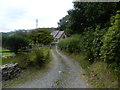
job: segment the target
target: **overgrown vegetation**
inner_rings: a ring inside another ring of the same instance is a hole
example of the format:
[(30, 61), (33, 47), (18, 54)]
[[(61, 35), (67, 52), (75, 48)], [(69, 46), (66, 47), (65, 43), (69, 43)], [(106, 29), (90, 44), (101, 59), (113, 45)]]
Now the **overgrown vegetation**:
[(39, 44), (49, 45), (53, 40), (53, 36), (50, 35), (50, 31), (46, 29), (41, 29), (37, 28), (39, 29), (32, 30), (29, 34), (30, 39), (32, 40), (34, 44), (38, 43), (36, 44), (40, 43)]
[(18, 54), (13, 57), (4, 58), (3, 56), (2, 61), (2, 63), (3, 65), (11, 62), (16, 63), (16, 62), (19, 63), (19, 64), (21, 68), (34, 67), (41, 67), (47, 63), (51, 61), (50, 51), (49, 48), (38, 48), (36, 49), (35, 49), (30, 52), (22, 52)]
[(19, 77), (14, 78), (10, 80), (3, 82), (3, 86), (4, 88), (18, 85), (19, 84), (23, 83), (29, 80), (33, 80), (33, 79), (37, 78), (37, 76), (43, 75), (43, 74), (47, 69), (48, 71), (48, 69), (51, 64), (49, 63), (52, 59), (52, 56), (50, 52), (50, 49), (46, 47), (38, 47), (38, 45), (34, 45), (36, 46), (32, 46), (36, 48), (32, 48), (31, 52), (21, 52), (14, 56), (9, 58), (10, 57), (6, 58), (2, 58), (3, 63), (2, 63), (3, 65), (11, 62), (14, 63), (18, 63), (22, 70), (22, 71), (19, 76)]
[(51, 60), (50, 57), (50, 50), (47, 48), (41, 48), (37, 49), (33, 51), (29, 54), (29, 60), (30, 66), (32, 64), (34, 66), (42, 66), (47, 63)]
[(27, 51), (32, 47), (32, 45), (36, 44), (45, 45), (49, 45), (53, 40), (53, 38), (50, 34), (50, 30), (46, 29), (42, 29), (38, 28), (39, 29), (28, 30), (30, 31), (26, 30), (18, 30), (13, 32), (3, 33), (2, 34), (2, 47), (7, 49), (15, 53), (16, 54), (20, 53), (18, 52)]
[[(2, 64), (0, 62), (0, 65), (8, 64), (9, 63), (18, 63), (18, 64), (22, 70), (21, 71), (23, 72), (21, 72), (19, 77), (14, 78), (11, 80), (6, 81), (3, 83), (3, 87), (7, 87), (16, 85), (24, 82), (32, 78), (33, 80), (34, 78), (33, 76), (40, 73), (41, 69), (45, 68), (50, 65), (47, 64), (52, 60), (51, 52), (50, 54), (50, 48), (49, 50), (48, 45), (52, 42), (53, 38), (50, 34), (50, 31), (45, 29), (35, 29), (30, 31), (26, 30), (20, 30), (6, 33), (2, 33), (2, 45), (1, 52), (2, 52), (0, 57), (2, 62)], [(36, 38), (35, 40), (33, 39)], [(25, 77), (28, 76), (27, 78)], [(2, 49), (3, 48), (5, 49)]]
[(33, 67), (29, 67), (29, 68), (24, 70), (20, 73), (19, 77), (15, 78), (14, 78), (11, 80), (5, 81), (7, 82), (2, 82), (2, 88), (5, 88), (14, 87), (21, 84), (26, 82), (29, 81), (34, 80), (39, 78), (37, 77), (43, 76), (41, 75), (45, 75), (43, 74), (52, 66), (49, 62), (49, 64), (44, 66), (44, 67), (39, 68)]
[(103, 29), (101, 30), (96, 29), (95, 31), (91, 30), (93, 31), (87, 31), (79, 35), (74, 35), (66, 39), (60, 41), (59, 46), (60, 49), (63, 50), (64, 50), (70, 53), (83, 53), (87, 56), (89, 61), (92, 63), (97, 60), (103, 60), (109, 64), (111, 66), (117, 71), (119, 72), (120, 70), (120, 59), (119, 61), (120, 55), (119, 56), (120, 50), (120, 34), (119, 30), (120, 30), (119, 26), (120, 24), (118, 24), (120, 21), (120, 16), (118, 13), (115, 17), (115, 21), (112, 26), (107, 29)]
[[(116, 3), (86, 3), (74, 2), (74, 9), (68, 11), (68, 15), (62, 19), (60, 20), (58, 29), (62, 29), (61, 28), (66, 31), (69, 37), (66, 39), (61, 40), (58, 45), (60, 50), (62, 50), (72, 54), (76, 54), (81, 56), (79, 59), (81, 59), (81, 58), (84, 59), (80, 61), (82, 67), (84, 67), (88, 72), (93, 72), (89, 70), (94, 70), (95, 70), (96, 74), (98, 69), (98, 72), (100, 75), (99, 68), (101, 71), (102, 76), (98, 75), (101, 78), (104, 74), (106, 78), (107, 78), (108, 72), (109, 72), (109, 68), (111, 68), (110, 72), (112, 72), (108, 74), (111, 74), (111, 77), (113, 76), (114, 79), (113, 82), (117, 82), (118, 83), (118, 80), (119, 76), (117, 76), (120, 72), (120, 54), (119, 56), (120, 50), (120, 11), (118, 7), (120, 4), (120, 2)], [(107, 85), (103, 82), (104, 80), (105, 79), (99, 79), (93, 83), (98, 86), (95, 87), (118, 87), (118, 84), (113, 83), (114, 85), (110, 85), (112, 86)], [(103, 69), (106, 70), (102, 72), (102, 70), (103, 70), (102, 65), (108, 68), (107, 69)], [(102, 63), (100, 67), (98, 67), (96, 66), (100, 63), (98, 62)], [(111, 82), (112, 84), (111, 78), (108, 78), (109, 80), (107, 81)], [(86, 66), (82, 65), (86, 63), (87, 64)], [(117, 12), (115, 16), (115, 14), (116, 10)], [(114, 76), (113, 73), (116, 73)], [(103, 72), (107, 72), (106, 73), (102, 74), (104, 73)], [(83, 58), (82, 57), (82, 56), (85, 57)], [(88, 74), (91, 75), (91, 73)], [(90, 68), (88, 69), (85, 68)]]
[(15, 53), (15, 54), (19, 54), (17, 53), (22, 50), (26, 50), (30, 42), (30, 38), (29, 40), (27, 33), (28, 35), (27, 31), (23, 30), (19, 30), (19, 31), (4, 33), (2, 33), (2, 48), (5, 48)]
[(64, 54), (68, 56), (68, 57), (73, 59), (79, 62), (80, 65), (85, 71), (82, 76), (86, 77), (88, 81), (92, 86), (93, 84), (93, 87), (98, 88), (117, 88), (120, 86), (118, 86), (119, 84), (118, 79), (119, 81), (118, 77), (119, 79), (118, 75), (120, 75), (107, 65), (107, 63), (100, 61), (95, 61), (95, 62), (91, 64), (88, 59), (88, 58), (85, 54), (79, 53), (81, 54), (76, 53), (78, 54), (73, 53), (63, 52)]
[(112, 68), (108, 67), (107, 63), (99, 61), (100, 62), (96, 62), (91, 65), (89, 69), (90, 70), (89, 73), (90, 77), (89, 75), (89, 82), (95, 86), (95, 87), (102, 88), (118, 88), (119, 86), (119, 80), (118, 82), (119, 78), (118, 80), (119, 76), (118, 78), (119, 74), (115, 72), (114, 72)]
[(71, 53), (75, 53), (80, 52), (80, 47), (79, 42), (80, 44), (79, 40), (80, 36), (79, 35), (76, 35), (72, 36), (63, 40), (60, 41), (59, 46), (61, 50), (64, 50)]
[[(48, 63), (50, 56), (49, 49), (47, 48), (43, 48), (45, 44), (46, 46), (46, 47), (52, 42), (53, 38), (50, 34), (50, 31), (46, 29), (36, 29), (32, 30), (20, 30), (6, 33), (2, 33), (2, 45), (1, 52), (4, 51), (1, 56), (2, 57), (2, 61), (3, 63), (1, 64), (4, 64), (12, 62), (18, 62), (21, 66), (21, 67), (25, 68), (23, 67), (34, 66), (41, 66), (46, 63)], [(5, 49), (2, 49), (3, 48)], [(14, 53), (16, 54), (13, 54)]]
[(100, 29), (106, 28), (110, 26), (110, 21), (109, 23), (110, 17), (111, 17), (116, 14), (116, 11), (120, 9), (119, 6), (120, 6), (120, 2), (73, 2), (74, 6), (74, 8), (68, 11), (68, 15), (67, 15), (61, 19), (60, 20), (58, 23), (58, 29), (63, 30), (65, 30), (65, 33), (66, 31), (68, 36), (73, 34), (80, 33), (81, 33), (87, 30), (88, 31), (89, 29), (88, 28), (90, 27), (94, 29), (95, 29), (97, 24), (98, 25), (100, 26)]

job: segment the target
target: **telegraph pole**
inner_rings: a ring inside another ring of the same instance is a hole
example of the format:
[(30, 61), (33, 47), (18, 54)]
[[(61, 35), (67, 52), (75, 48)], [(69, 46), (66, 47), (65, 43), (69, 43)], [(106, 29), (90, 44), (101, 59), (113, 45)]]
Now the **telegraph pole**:
[(38, 19), (36, 19), (36, 28), (38, 28)]

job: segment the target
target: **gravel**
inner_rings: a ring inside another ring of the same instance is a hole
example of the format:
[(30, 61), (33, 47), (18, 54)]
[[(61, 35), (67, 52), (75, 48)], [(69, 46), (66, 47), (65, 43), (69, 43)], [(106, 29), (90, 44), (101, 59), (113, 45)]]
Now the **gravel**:
[(53, 52), (52, 48), (51, 51), (52, 54), (54, 59), (52, 63), (53, 63), (53, 67), (52, 65), (47, 72), (46, 72), (41, 76), (36, 79), (32, 80), (33, 81), (28, 81), (24, 83), (14, 87), (9, 87), (12, 88), (88, 88), (92, 86), (88, 84), (86, 79), (82, 77), (82, 75), (84, 72), (77, 62), (74, 60), (69, 59), (69, 58), (62, 54), (57, 50), (57, 46), (56, 48), (57, 56), (55, 52)]

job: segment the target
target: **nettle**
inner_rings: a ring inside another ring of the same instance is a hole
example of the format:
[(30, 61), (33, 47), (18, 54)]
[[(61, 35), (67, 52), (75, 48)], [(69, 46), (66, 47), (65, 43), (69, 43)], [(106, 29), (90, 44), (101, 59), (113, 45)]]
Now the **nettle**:
[(111, 22), (112, 26), (110, 27), (109, 28), (107, 32), (105, 34), (102, 39), (103, 45), (100, 50), (102, 55), (102, 57), (104, 60), (105, 61), (109, 63), (113, 63), (109, 65), (111, 65), (112, 66), (116, 68), (117, 68), (118, 65), (119, 67), (120, 61), (120, 54), (119, 56), (120, 52), (120, 10), (118, 11), (117, 12), (117, 13), (114, 19), (115, 20), (111, 20), (115, 22)]

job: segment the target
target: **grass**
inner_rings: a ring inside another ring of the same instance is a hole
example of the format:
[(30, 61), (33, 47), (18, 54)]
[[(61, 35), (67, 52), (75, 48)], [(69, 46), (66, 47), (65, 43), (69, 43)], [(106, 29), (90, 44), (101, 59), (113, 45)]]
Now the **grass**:
[[(0, 47), (0, 51), (9, 51), (11, 50), (5, 49)], [(0, 54), (2, 54), (1, 52)]]
[(100, 61), (95, 62), (92, 64), (91, 65), (87, 59), (87, 57), (83, 54), (70, 54), (66, 52), (61, 52), (63, 53), (69, 57), (79, 62), (80, 66), (85, 70), (85, 75), (88, 80), (88, 82), (92, 85), (93, 85), (94, 88), (116, 88), (120, 87), (117, 85), (119, 84), (118, 81), (118, 73), (114, 72), (114, 70), (112, 68), (108, 67), (107, 63)]
[(2, 65), (7, 64), (13, 62), (13, 63), (17, 63), (21, 64), (22, 63), (21, 60), (24, 60), (25, 56), (26, 58), (25, 53), (21, 53), (17, 55), (11, 53), (12, 56), (13, 54), (13, 57), (7, 58), (2, 57), (1, 61), (2, 59)]
[(0, 48), (0, 51), (10, 51), (10, 50), (2, 48)]
[(12, 61), (9, 59), (4, 58), (1, 56), (6, 56), (4, 57), (9, 56), (16, 56), (14, 55), (16, 54), (12, 53), (6, 52), (8, 53), (0, 53), (0, 65), (3, 65), (8, 63)]
[(6, 55), (14, 55), (14, 53), (9, 52), (0, 53), (3, 55), (1, 56)]
[[(6, 49), (0, 47), (0, 51), (8, 51), (10, 50)], [(7, 55), (11, 53), (9, 53), (0, 53), (0, 55)]]
[(43, 69), (43, 67), (38, 69), (39, 68), (33, 67), (31, 67), (24, 70), (22, 72), (19, 76), (19, 77), (13, 79), (8, 81), (4, 81), (2, 84), (2, 87), (5, 88), (10, 87), (14, 87), (20, 84), (22, 84), (28, 81), (34, 80), (43, 75), (43, 73), (47, 71), (48, 70), (48, 66), (44, 67)]
[[(34, 60), (36, 56), (34, 52), (33, 53), (29, 53), (23, 52), (22, 54), (22, 52), (16, 55), (13, 53), (8, 53), (10, 52), (6, 53), (2, 53), (2, 57), (3, 56), (6, 55), (15, 56), (11, 58), (5, 58), (1, 57), (1, 60), (0, 61), (3, 63), (0, 63), (0, 65), (3, 65), (11, 62), (16, 63), (16, 62), (20, 64), (20, 65), (24, 67), (26, 63), (28, 60), (28, 59), (32, 60), (30, 59)], [(44, 57), (45, 56), (48, 54), (49, 49), (47, 48), (43, 48)], [(48, 61), (49, 63), (49, 60)], [(46, 61), (46, 63), (47, 63), (47, 62)]]
[[(52, 62), (51, 64), (50, 61), (54, 60), (53, 59), (51, 52), (50, 55), (49, 62), (47, 62), (44, 66), (40, 67), (36, 67), (34, 66), (30, 67), (26, 67), (26, 69), (22, 70), (22, 72), (19, 76), (19, 77), (12, 79), (8, 81), (3, 82), (3, 88), (10, 87), (11, 87), (14, 86), (12, 87), (19, 85), (17, 84), (22, 84), (28, 81), (36, 79), (39, 77), (41, 77), (45, 71), (46, 72), (51, 66), (53, 66)], [(17, 62), (18, 60), (23, 59), (24, 61), (24, 57), (22, 53), (22, 56), (21, 54), (16, 56), (15, 57), (10, 59), (10, 62), (12, 59), (13, 62)], [(45, 50), (45, 52), (44, 53), (48, 51), (49, 50)], [(24, 62), (21, 64), (24, 66), (23, 64)]]
[(76, 54), (78, 53), (74, 54), (76, 53), (69, 54), (71, 53), (63, 52), (62, 50), (62, 54), (63, 53), (69, 57), (69, 58), (73, 58), (74, 60), (78, 61), (81, 67), (87, 71), (88, 74), (89, 70), (88, 70), (90, 66), (90, 62), (87, 60), (86, 61), (86, 56), (82, 54)]
[[(5, 56), (5, 57), (8, 56), (14, 56), (15, 54), (11, 52), (3, 52), (5, 53), (0, 53), (0, 65), (3, 65), (8, 63), (12, 60), (4, 58), (2, 57)], [(9, 51), (11, 50), (5, 49), (0, 47), (0, 51)]]
[(58, 54), (54, 48), (53, 51), (61, 61), (61, 63), (66, 64), (65, 60), (59, 55)]
[(91, 72), (89, 78), (90, 76), (90, 80), (89, 80), (91, 83), (92, 84), (96, 87), (101, 88), (118, 88), (118, 74), (117, 73), (113, 71), (113, 69), (107, 66), (107, 63), (103, 62), (96, 62), (92, 64), (89, 69), (90, 71)]

